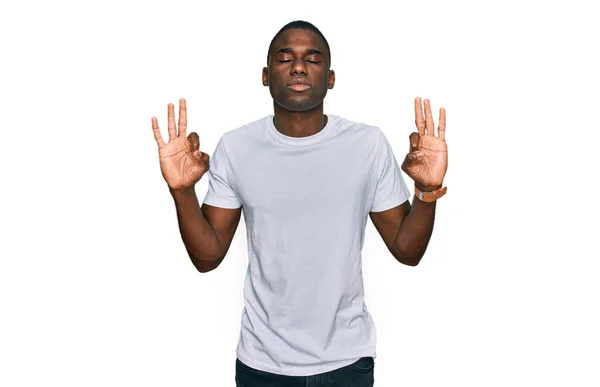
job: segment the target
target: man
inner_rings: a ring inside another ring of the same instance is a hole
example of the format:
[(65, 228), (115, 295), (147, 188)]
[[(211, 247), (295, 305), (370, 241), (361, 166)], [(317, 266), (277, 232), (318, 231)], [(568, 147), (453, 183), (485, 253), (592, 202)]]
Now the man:
[[(445, 111), (441, 108), (437, 137), (428, 99), (424, 101), (425, 116), (420, 98), (415, 99), (416, 132), (410, 135), (410, 150), (401, 167), (415, 182), (415, 198), (411, 207), (409, 193), (388, 140), (379, 128), (350, 121), (338, 116), (324, 113), (323, 102), (328, 90), (334, 88), (335, 74), (330, 68), (330, 50), (326, 39), (313, 24), (297, 20), (283, 27), (272, 40), (262, 78), (263, 85), (268, 86), (274, 102), (274, 114), (223, 134), (211, 158), (199, 149), (199, 136), (192, 132), (186, 139), (187, 117), (185, 100), (180, 100), (178, 129), (175, 124), (174, 105), (168, 105), (169, 143), (163, 142), (156, 119), (152, 118), (153, 131), (159, 147), (161, 170), (174, 199), (182, 238), (193, 264), (201, 272), (213, 271), (224, 259), (238, 225), (243, 207), (247, 231), (249, 262), (244, 287), (244, 305), (236, 364), (237, 386), (373, 386), (376, 336), (375, 327), (364, 301), (361, 252), (368, 214), (392, 255), (402, 264), (416, 266), (424, 254), (433, 229), (436, 199), (445, 193), (442, 183), (447, 167), (447, 149), (445, 141)], [(209, 189), (200, 208), (193, 186), (207, 171), (209, 176)]]

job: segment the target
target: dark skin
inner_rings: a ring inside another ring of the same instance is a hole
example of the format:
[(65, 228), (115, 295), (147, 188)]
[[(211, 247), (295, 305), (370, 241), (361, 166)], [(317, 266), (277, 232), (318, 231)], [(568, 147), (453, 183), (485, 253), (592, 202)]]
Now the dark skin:
[[(241, 218), (242, 207), (235, 209), (225, 209), (204, 204), (200, 207), (193, 186), (209, 168), (209, 155), (199, 150), (200, 141), (198, 135), (192, 131), (186, 139), (187, 115), (185, 100), (180, 99), (179, 125), (175, 125), (174, 105), (169, 104), (169, 142), (165, 143), (161, 137), (156, 119), (152, 119), (154, 134), (158, 144), (162, 170), (176, 205), (180, 231), (188, 253), (195, 267), (201, 272), (211, 272), (220, 265), (227, 253)], [(327, 47), (319, 35), (309, 30), (293, 29), (284, 32), (275, 40), (268, 62), (262, 73), (263, 86), (268, 86), (274, 102), (274, 124), (278, 131), (290, 137), (306, 137), (318, 133), (327, 124), (327, 116), (323, 114), (323, 102), (328, 90), (334, 88), (335, 74), (329, 67)], [(398, 206), (385, 211), (369, 213), (370, 218), (390, 252), (400, 263), (415, 267), (424, 255), (433, 230), (436, 202), (428, 203), (421, 201), (415, 196), (412, 206), (408, 200)], [(424, 100), (425, 114), (419, 97), (415, 101), (415, 120), (418, 130), (410, 135), (410, 150), (402, 165), (402, 170), (414, 180), (417, 187), (423, 191), (431, 191), (441, 187), (447, 166), (447, 150), (444, 138), (445, 130), (445, 111), (441, 109), (438, 136), (434, 133), (433, 121), (429, 100)]]
[[(419, 263), (425, 252), (432, 234), (435, 216), (436, 202), (426, 202), (419, 200), (415, 195), (412, 207), (408, 201), (401, 205), (385, 211), (375, 213), (371, 212), (370, 217), (392, 255), (401, 263), (411, 266), (415, 266)], [(400, 168), (413, 179), (416, 187), (425, 192), (430, 192), (442, 187), (442, 183), (447, 169), (447, 146), (445, 140), (445, 132), (446, 114), (444, 108), (440, 109), (440, 118), (438, 131), (436, 136), (429, 100), (424, 100), (425, 116), (423, 112), (423, 106), (418, 96), (415, 100), (415, 123), (419, 132), (413, 132), (409, 137), (410, 148)]]
[[(323, 114), (323, 102), (328, 90), (333, 88), (335, 81), (335, 72), (329, 69), (328, 52), (325, 44), (318, 34), (309, 30), (293, 29), (284, 32), (275, 42), (269, 57), (268, 67), (264, 67), (262, 78), (264, 86), (268, 86), (274, 101), (275, 125), (278, 131), (292, 137), (310, 136), (318, 132), (325, 126), (327, 117)], [(388, 249), (399, 262), (413, 267), (419, 263), (425, 252), (433, 230), (435, 203), (426, 203), (415, 198), (413, 207), (408, 200), (402, 204), (386, 211), (369, 213), (370, 217)], [(290, 89), (288, 85), (294, 78), (303, 78), (311, 87), (299, 92)], [(411, 139), (411, 153), (418, 149), (418, 133), (413, 133)], [(421, 186), (423, 192), (437, 188)]]
[[(319, 35), (312, 31), (301, 29), (292, 29), (282, 33), (274, 42), (272, 50), (269, 54), (268, 67), (263, 68), (262, 79), (263, 85), (268, 87), (274, 102), (274, 124), (278, 131), (285, 135), (292, 137), (303, 137), (315, 134), (321, 130), (327, 122), (327, 118), (323, 113), (323, 102), (328, 90), (334, 88), (335, 74), (329, 67), (327, 47)], [(295, 81), (303, 82), (307, 87), (303, 90), (295, 90), (288, 84)]]

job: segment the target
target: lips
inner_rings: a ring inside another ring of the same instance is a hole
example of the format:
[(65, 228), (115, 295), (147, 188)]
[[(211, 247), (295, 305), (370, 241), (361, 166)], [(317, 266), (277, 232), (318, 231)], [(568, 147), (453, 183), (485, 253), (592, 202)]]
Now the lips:
[(312, 87), (309, 81), (304, 78), (293, 78), (292, 80), (288, 82), (286, 86), (291, 89), (295, 91), (303, 91), (308, 89)]
[(295, 91), (303, 91), (311, 88), (309, 87), (311, 86), (304, 84), (293, 84), (287, 87)]

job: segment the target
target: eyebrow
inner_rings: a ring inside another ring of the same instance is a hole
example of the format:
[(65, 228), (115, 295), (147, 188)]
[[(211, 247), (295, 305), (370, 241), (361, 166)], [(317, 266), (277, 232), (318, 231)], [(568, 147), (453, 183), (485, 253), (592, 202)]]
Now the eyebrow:
[[(289, 48), (282, 48), (278, 50), (277, 49), (277, 53), (293, 53), (293, 49), (288, 47)], [(323, 55), (322, 52), (316, 49), (308, 49), (307, 52), (309, 55), (312, 54), (316, 54)]]

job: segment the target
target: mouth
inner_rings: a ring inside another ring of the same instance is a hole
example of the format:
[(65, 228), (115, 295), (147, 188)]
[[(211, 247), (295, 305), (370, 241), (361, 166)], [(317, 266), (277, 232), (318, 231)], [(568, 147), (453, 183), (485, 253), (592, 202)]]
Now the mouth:
[(302, 84), (293, 84), (288, 86), (289, 89), (299, 92), (304, 91), (311, 88), (311, 86), (310, 85)]
[(287, 88), (299, 92), (301, 92), (311, 88), (312, 87), (310, 83), (306, 79), (302, 78), (294, 78), (287, 84)]

